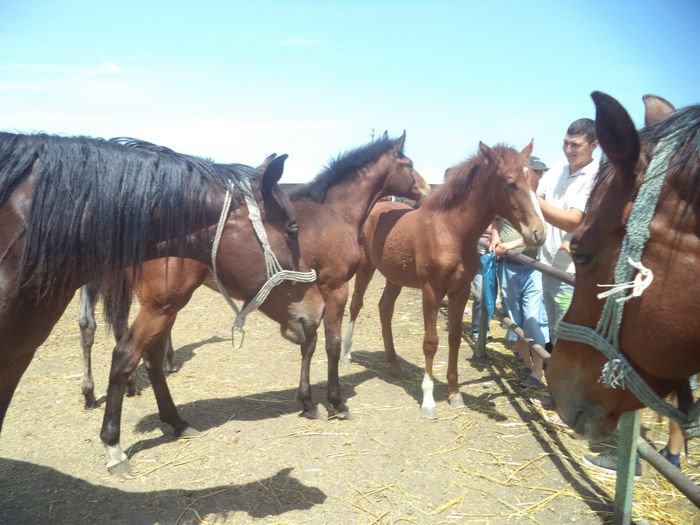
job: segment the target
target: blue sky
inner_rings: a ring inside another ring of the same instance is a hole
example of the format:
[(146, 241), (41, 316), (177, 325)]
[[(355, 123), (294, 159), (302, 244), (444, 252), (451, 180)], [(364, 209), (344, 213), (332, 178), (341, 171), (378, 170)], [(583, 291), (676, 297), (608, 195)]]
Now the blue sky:
[(700, 4), (697, 0), (548, 1), (371, 1), (241, 2), (0, 0), (0, 130), (19, 132), (45, 132), (65, 135), (132, 136), (224, 162), (258, 163), (271, 152), (290, 154), (282, 182), (307, 182), (339, 153), (368, 142), (372, 132), (407, 133), (406, 152), (429, 182), (440, 182), (445, 169), (474, 153), (480, 139), (490, 145), (503, 142), (521, 148), (534, 136), (536, 154), (550, 165), (562, 159), (560, 146), (566, 126), (576, 118), (595, 115), (589, 92), (600, 89), (620, 99), (640, 127), (643, 122), (642, 94), (661, 94), (679, 107), (700, 103)]

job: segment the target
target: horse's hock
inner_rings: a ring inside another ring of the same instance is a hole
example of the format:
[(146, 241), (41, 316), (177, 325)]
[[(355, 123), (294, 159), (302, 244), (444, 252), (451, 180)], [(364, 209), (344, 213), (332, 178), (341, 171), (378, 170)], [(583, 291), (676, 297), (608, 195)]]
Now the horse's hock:
[[(298, 347), (281, 339), (278, 326), (258, 313), (249, 316), (243, 350), (232, 351), (229, 331), (232, 315), (221, 296), (201, 288), (180, 314), (173, 333), (176, 363), (181, 369), (168, 377), (171, 392), (184, 417), (202, 434), (197, 438), (178, 440), (158, 420), (156, 404), (142, 366), (136, 376), (142, 395), (124, 400), (122, 443), (134, 467), (130, 478), (107, 474), (99, 432), (113, 341), (100, 322), (93, 351), (98, 409), (84, 410), (80, 389), (81, 359), (77, 324), (78, 304), (76, 298), (25, 374), (9, 409), (0, 443), (0, 523), (176, 523), (225, 522), (392, 523), (402, 520), (418, 523), (468, 522), (511, 523), (606, 523), (615, 486), (583, 469), (578, 460), (589, 448), (546, 423), (517, 386), (514, 355), (500, 344), (503, 333), (492, 323), (493, 342), (488, 344), (489, 364), (474, 366), (468, 361), (474, 343), (464, 340), (459, 367), (465, 410), (454, 410), (447, 405), (445, 318), (439, 315), (438, 332), (441, 338), (435, 366), (438, 419), (430, 422), (418, 418), (423, 362), (420, 293), (405, 288), (398, 300), (394, 320), (397, 351), (402, 360), (403, 375), (393, 378), (385, 364), (376, 305), (383, 280), (376, 278), (369, 287), (366, 305), (356, 325), (352, 366), (342, 369), (341, 384), (354, 418), (349, 421), (300, 419), (296, 396), (299, 367)], [(648, 468), (635, 488), (635, 502), (642, 516), (655, 523), (692, 523), (696, 516), (686, 500), (680, 499)], [(321, 339), (311, 367), (315, 399), (325, 399), (326, 358)], [(665, 440), (664, 424), (646, 416), (645, 431), (652, 440)], [(697, 445), (692, 443), (691, 455), (698, 456)], [(685, 474), (697, 473), (683, 464)]]

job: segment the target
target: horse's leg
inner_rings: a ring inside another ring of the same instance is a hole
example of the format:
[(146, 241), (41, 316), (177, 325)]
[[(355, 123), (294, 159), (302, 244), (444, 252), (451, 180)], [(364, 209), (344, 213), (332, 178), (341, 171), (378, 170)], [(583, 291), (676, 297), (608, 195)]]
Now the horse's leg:
[(116, 345), (113, 351), (105, 409), (100, 437), (106, 448), (108, 458), (106, 466), (111, 473), (129, 473), (131, 469), (127, 456), (120, 447), (120, 432), (123, 401), (129, 379), (141, 359), (141, 354), (134, 351), (132, 342), (133, 336), (131, 330), (128, 330)]
[(315, 331), (314, 334), (308, 337), (305, 343), (300, 346), (300, 349), (302, 358), (300, 378), (297, 396), (302, 405), (302, 411), (301, 416), (314, 420), (317, 416), (317, 409), (312, 397), (310, 382), (310, 368), (311, 360), (315, 351), (317, 340), (317, 334)]
[(401, 291), (401, 287), (386, 279), (384, 290), (379, 302), (379, 309), (385, 353), (385, 357), (389, 365), (392, 374), (397, 375), (401, 372), (401, 368), (398, 362), (393, 340), (392, 323), (395, 302)]
[(342, 319), (348, 295), (348, 283), (344, 282), (339, 288), (329, 291), (321, 289), (326, 305), (324, 320), (328, 373), (328, 399), (334, 410), (334, 415), (342, 420), (350, 417), (347, 405), (343, 401), (339, 381), (339, 363), (341, 347), (341, 341)]
[(34, 355), (35, 351), (31, 351), (20, 356), (11, 363), (0, 368), (0, 430), (2, 429), (2, 425), (8, 408), (17, 386), (23, 374), (26, 370)]
[(424, 287), (422, 297), (422, 303), (424, 323), (424, 332), (423, 349), (425, 360), (425, 371), (423, 380), (421, 385), (423, 392), (423, 399), (421, 407), (421, 414), (423, 418), (430, 419), (436, 419), (437, 415), (436, 406), (433, 393), (434, 386), (433, 371), (433, 364), (438, 345), (439, 339), (437, 333), (437, 313), (439, 300), (431, 288)]
[[(126, 317), (122, 318), (114, 319), (115, 324), (113, 327), (115, 342), (117, 345), (119, 342), (126, 333), (128, 329), (128, 321)], [(129, 397), (134, 397), (140, 393), (136, 384), (135, 375), (135, 369), (129, 376), (126, 382), (126, 387), (125, 394)]]
[(455, 408), (460, 408), (464, 406), (464, 402), (461, 394), (459, 390), (458, 379), (458, 361), (459, 351), (462, 339), (462, 327), (464, 312), (469, 296), (469, 286), (464, 286), (455, 294), (449, 296), (448, 309), (448, 334), (449, 353), (447, 374), (448, 388), (448, 400), (451, 406)]
[(369, 284), (375, 271), (375, 268), (366, 256), (364, 249), (360, 249), (361, 255), (359, 266), (356, 273), (353, 293), (349, 310), (349, 320), (344, 340), (341, 361), (344, 364), (350, 364), (351, 360), (351, 348), (355, 322), (363, 305), (363, 299)]
[(172, 426), (177, 436), (192, 437), (200, 433), (189, 426), (179, 415), (168, 388), (165, 376), (163, 365), (171, 329), (175, 319), (174, 314), (171, 319), (162, 319), (168, 328), (161, 330), (162, 335), (149, 346), (143, 356), (144, 363), (150, 379), (158, 407), (161, 421)]
[(166, 345), (165, 358), (166, 356), (166, 365), (165, 370), (169, 373), (173, 373), (177, 371), (174, 359), (174, 351), (172, 343), (172, 335), (169, 331), (167, 338), (165, 345)]
[(80, 340), (83, 356), (83, 379), (81, 388), (84, 398), (84, 408), (89, 409), (96, 408), (97, 404), (94, 392), (94, 382), (91, 365), (91, 352), (94, 341), (96, 326), (94, 316), (95, 304), (97, 289), (91, 282), (80, 288), (80, 295), (81, 301), (79, 318), (80, 336)]
[(162, 369), (162, 362), (164, 351), (164, 337), (172, 326), (177, 312), (181, 307), (169, 305), (168, 311), (153, 312), (147, 305), (142, 304), (142, 308), (131, 326), (114, 348), (102, 430), (100, 436), (107, 449), (108, 460), (107, 467), (112, 473), (123, 473), (131, 471), (129, 462), (120, 445), (120, 429), (123, 400), (129, 378), (133, 373), (142, 357), (147, 351), (145, 363), (157, 402), (161, 420), (171, 425), (178, 436), (187, 433), (188, 425), (178, 414), (169, 392)]

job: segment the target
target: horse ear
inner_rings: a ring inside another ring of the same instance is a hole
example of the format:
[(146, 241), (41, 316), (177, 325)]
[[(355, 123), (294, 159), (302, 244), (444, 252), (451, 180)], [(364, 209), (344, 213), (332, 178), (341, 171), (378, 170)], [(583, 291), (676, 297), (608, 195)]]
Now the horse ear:
[(528, 158), (531, 156), (533, 149), (534, 142), (534, 138), (532, 138), (528, 145), (521, 151), (521, 154)]
[(256, 169), (261, 170), (259, 171), (264, 171), (277, 156), (277, 153), (273, 153), (268, 156), (265, 159)]
[(281, 177), (284, 169), (284, 163), (288, 156), (287, 153), (274, 158), (265, 169), (262, 179), (262, 187), (263, 195), (267, 194), (271, 191), (275, 184), (277, 184)]
[(388, 130), (385, 130), (383, 134), (382, 135), (382, 140), (388, 140)]
[(402, 152), (404, 147), (406, 136), (406, 131), (404, 130), (402, 135), (395, 141), (394, 148), (397, 152)]
[(622, 105), (614, 98), (601, 92), (595, 91), (591, 95), (596, 107), (596, 132), (599, 143), (607, 156), (616, 168), (617, 172), (627, 176), (632, 174), (639, 158), (640, 150), (639, 138), (632, 119)]
[(675, 107), (665, 99), (659, 96), (647, 94), (642, 97), (645, 105), (645, 126), (649, 126), (657, 123), (663, 120), (670, 115), (675, 112)]
[(479, 149), (482, 155), (490, 162), (495, 163), (495, 157), (494, 157), (492, 149), (487, 145), (480, 141), (479, 142)]

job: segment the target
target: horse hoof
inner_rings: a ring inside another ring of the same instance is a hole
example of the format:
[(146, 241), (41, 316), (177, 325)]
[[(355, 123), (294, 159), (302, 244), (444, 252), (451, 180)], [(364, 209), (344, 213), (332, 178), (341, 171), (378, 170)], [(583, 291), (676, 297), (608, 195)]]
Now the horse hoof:
[(178, 437), (181, 438), (192, 438), (197, 437), (201, 435), (201, 433), (195, 429), (191, 427), (187, 426), (183, 430), (179, 435)]
[(465, 407), (464, 401), (461, 393), (459, 393), (454, 397), (450, 399), (449, 398), (449, 403), (452, 408), (461, 408)]
[(303, 417), (309, 419), (319, 419), (317, 406), (313, 406), (313, 407), (305, 409), (300, 413), (300, 417)]
[(110, 474), (117, 475), (126, 475), (131, 474), (132, 470), (128, 458), (121, 461), (112, 465), (107, 464), (107, 468)]
[(348, 367), (352, 365), (352, 361), (350, 356), (348, 355), (349, 356), (344, 356), (339, 359), (339, 364), (344, 367)]
[(98, 407), (98, 404), (94, 395), (93, 393), (93, 395), (85, 397), (84, 408), (86, 410), (90, 410), (94, 409)]
[(437, 411), (435, 407), (421, 407), (421, 416), (423, 419), (434, 420), (438, 418)]
[(341, 420), (351, 420), (351, 415), (349, 409), (346, 405), (342, 405), (334, 408), (333, 413), (328, 416), (331, 418)]

